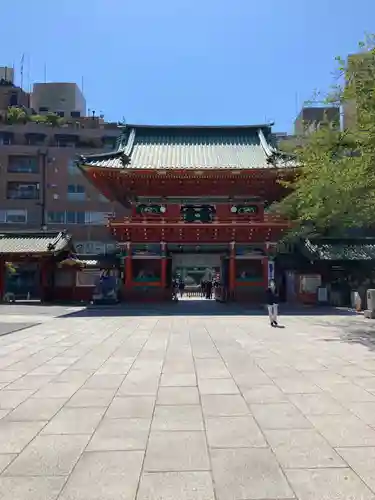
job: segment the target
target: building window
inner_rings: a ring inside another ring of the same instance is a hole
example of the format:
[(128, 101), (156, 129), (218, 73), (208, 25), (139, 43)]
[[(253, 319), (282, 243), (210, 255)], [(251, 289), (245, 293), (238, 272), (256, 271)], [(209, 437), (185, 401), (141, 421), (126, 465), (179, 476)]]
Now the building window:
[(71, 175), (75, 175), (80, 174), (80, 170), (78, 168), (74, 159), (69, 159), (68, 162), (68, 173)]
[(2, 135), (0, 135), (0, 145), (11, 145), (12, 143), (12, 139), (10, 135), (9, 136), (4, 134)]
[(25, 209), (8, 209), (10, 210), (6, 210), (0, 211), (0, 222), (2, 223), (13, 224), (26, 224), (27, 222), (27, 210)]
[(38, 165), (38, 160), (36, 157), (20, 156), (9, 156), (8, 165), (8, 172), (17, 173), (38, 173), (39, 170)]
[(53, 224), (80, 224), (85, 225), (85, 212), (73, 211), (49, 211), (47, 217), (48, 223)]
[(71, 211), (67, 211), (66, 214), (66, 223), (69, 224), (80, 224), (84, 225), (85, 223), (85, 212)]
[(108, 217), (111, 215), (107, 212), (86, 212), (85, 215), (85, 222), (86, 224), (97, 225), (106, 225), (108, 221)]
[(102, 254), (111, 253), (115, 252), (117, 247), (115, 242), (109, 242), (111, 243), (99, 241), (77, 241), (75, 244), (76, 253), (81, 254)]
[(77, 201), (82, 201), (86, 199), (85, 191), (85, 187), (83, 185), (77, 184), (69, 184), (67, 190), (67, 196), (68, 200)]
[(7, 182), (7, 199), (22, 199), (39, 200), (39, 183), (33, 183), (11, 182)]
[(65, 212), (63, 211), (49, 211), (47, 214), (47, 219), (48, 223), (53, 224), (64, 224), (65, 222)]

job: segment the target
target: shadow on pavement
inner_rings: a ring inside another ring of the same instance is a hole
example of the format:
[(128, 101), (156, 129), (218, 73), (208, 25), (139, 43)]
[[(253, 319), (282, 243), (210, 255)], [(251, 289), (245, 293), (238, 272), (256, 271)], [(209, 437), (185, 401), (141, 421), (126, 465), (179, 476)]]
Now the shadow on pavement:
[(33, 326), (36, 326), (40, 323), (6, 323), (0, 322), (0, 337), (23, 330), (24, 330)]
[[(267, 314), (264, 305), (253, 306), (248, 304), (232, 304), (220, 303), (213, 300), (204, 301), (200, 300), (190, 300), (188, 301), (180, 301), (176, 303), (143, 304), (123, 304), (112, 306), (89, 306), (81, 310), (71, 312), (63, 315), (62, 317), (67, 318), (75, 317), (79, 318), (86, 317), (98, 317), (102, 316), (115, 317), (148, 316), (231, 316), (240, 315), (263, 316)], [(356, 314), (351, 311), (347, 310), (339, 310), (332, 308), (292, 308), (286, 305), (280, 305), (280, 315), (307, 316), (324, 316), (329, 315), (352, 316)]]

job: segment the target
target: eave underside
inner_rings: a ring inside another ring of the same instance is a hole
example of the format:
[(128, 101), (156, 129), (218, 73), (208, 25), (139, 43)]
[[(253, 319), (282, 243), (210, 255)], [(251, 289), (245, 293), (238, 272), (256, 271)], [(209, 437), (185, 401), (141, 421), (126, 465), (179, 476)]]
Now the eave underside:
[(95, 187), (109, 199), (127, 206), (139, 197), (147, 198), (158, 197), (211, 196), (232, 197), (236, 196), (251, 197), (256, 197), (272, 201), (280, 199), (286, 192), (280, 181), (292, 178), (293, 174), (292, 170), (280, 172), (276, 169), (252, 169), (233, 172), (234, 171), (212, 170), (208, 172), (203, 170), (189, 171), (158, 171), (152, 170), (122, 171), (104, 168), (83, 166), (83, 171), (85, 175)]

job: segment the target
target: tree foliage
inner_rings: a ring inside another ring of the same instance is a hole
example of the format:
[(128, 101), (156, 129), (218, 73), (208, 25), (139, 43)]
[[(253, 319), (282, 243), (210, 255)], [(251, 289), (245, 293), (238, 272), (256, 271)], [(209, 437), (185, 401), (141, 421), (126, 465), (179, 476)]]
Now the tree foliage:
[(360, 44), (358, 55), (348, 57), (347, 62), (337, 57), (338, 69), (336, 82), (331, 91), (323, 99), (320, 95), (314, 99), (322, 104), (337, 106), (352, 119), (346, 128), (323, 121), (317, 129), (291, 144), (297, 167), (295, 180), (289, 184), (290, 194), (273, 208), (290, 218), (294, 222), (294, 226), (299, 233), (337, 234), (344, 233), (348, 228), (374, 225), (375, 203), (375, 37), (366, 37), (365, 42)]

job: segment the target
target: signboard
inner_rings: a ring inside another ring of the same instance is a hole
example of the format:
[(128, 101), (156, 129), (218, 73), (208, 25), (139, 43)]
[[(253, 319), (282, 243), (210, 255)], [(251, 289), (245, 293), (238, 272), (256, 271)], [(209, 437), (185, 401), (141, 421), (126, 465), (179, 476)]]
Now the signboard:
[(216, 212), (215, 207), (210, 205), (186, 205), (181, 208), (181, 213), (185, 222), (201, 222), (205, 223), (212, 222)]
[(240, 215), (257, 215), (259, 212), (259, 206), (257, 205), (251, 204), (253, 205), (236, 205), (232, 206), (231, 211), (233, 213)]
[(154, 204), (147, 205), (145, 204), (141, 204), (136, 206), (136, 213), (138, 214), (153, 215), (160, 215), (165, 213), (166, 211), (166, 207), (162, 205)]

